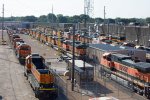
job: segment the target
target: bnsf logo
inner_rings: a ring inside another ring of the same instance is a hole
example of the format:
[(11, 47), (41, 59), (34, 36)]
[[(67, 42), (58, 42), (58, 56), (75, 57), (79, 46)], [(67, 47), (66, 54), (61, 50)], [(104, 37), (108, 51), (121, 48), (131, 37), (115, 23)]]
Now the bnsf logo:
[(126, 72), (128, 71), (128, 68), (126, 66), (120, 65), (119, 68), (119, 70)]

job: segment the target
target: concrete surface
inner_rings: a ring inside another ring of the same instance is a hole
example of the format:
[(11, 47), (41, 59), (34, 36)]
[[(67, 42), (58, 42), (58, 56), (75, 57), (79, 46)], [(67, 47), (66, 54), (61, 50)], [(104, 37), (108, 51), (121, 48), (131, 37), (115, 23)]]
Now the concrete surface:
[[(37, 100), (39, 99), (35, 98), (33, 91), (30, 86), (28, 82), (25, 78), (23, 74), (23, 66), (21, 66), (15, 56), (13, 51), (9, 45), (4, 45), (0, 45), (0, 100)], [(6, 36), (6, 31), (4, 34), (4, 39), (7, 40), (7, 44), (8, 44), (8, 38)], [(1, 30), (0, 32), (0, 42), (1, 40)]]

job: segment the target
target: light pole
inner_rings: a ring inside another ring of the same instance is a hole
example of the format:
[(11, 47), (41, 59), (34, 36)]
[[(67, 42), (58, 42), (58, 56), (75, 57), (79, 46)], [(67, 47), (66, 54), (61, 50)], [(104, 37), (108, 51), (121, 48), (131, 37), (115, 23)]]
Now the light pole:
[(73, 48), (72, 55), (73, 53), (72, 64), (72, 91), (74, 91), (74, 73), (75, 61), (74, 62), (75, 58), (75, 37), (74, 39), (75, 33), (75, 25), (73, 23)]
[(104, 7), (104, 35), (105, 33), (105, 22), (106, 16), (105, 5)]

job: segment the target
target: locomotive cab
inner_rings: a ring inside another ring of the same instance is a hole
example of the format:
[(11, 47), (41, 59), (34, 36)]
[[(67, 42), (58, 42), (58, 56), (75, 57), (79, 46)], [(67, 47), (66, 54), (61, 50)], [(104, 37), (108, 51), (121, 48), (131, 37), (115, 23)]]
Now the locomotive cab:
[(104, 53), (103, 55), (103, 59), (106, 59), (107, 61), (111, 61), (111, 54), (109, 53)]
[(111, 69), (109, 70), (115, 71), (114, 63), (111, 58), (111, 54), (109, 53), (104, 53), (102, 59), (101, 58), (101, 63), (102, 65), (107, 67)]

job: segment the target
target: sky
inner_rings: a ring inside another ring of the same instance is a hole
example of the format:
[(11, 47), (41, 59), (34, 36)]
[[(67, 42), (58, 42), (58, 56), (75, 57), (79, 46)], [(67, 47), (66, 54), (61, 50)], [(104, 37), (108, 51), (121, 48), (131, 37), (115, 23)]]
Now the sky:
[[(79, 15), (84, 13), (84, 0), (0, 0), (0, 12), (2, 12), (2, 4), (6, 5), (5, 6), (5, 17), (15, 16), (22, 16), (33, 15), (37, 17), (38, 17), (41, 15), (47, 15), (47, 14), (52, 12), (52, 4), (53, 6), (53, 10), (54, 14), (63, 14), (64, 16), (68, 16)], [(150, 0), (94, 0), (94, 8), (93, 12), (94, 12), (92, 17), (99, 17), (103, 18), (104, 14), (104, 5), (106, 8), (106, 18), (114, 18), (118, 17), (125, 18), (143, 18), (150, 17)], [(2, 13), (0, 13), (0, 16), (2, 16)]]

